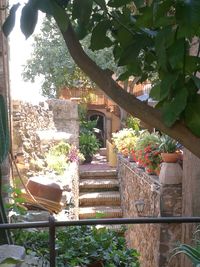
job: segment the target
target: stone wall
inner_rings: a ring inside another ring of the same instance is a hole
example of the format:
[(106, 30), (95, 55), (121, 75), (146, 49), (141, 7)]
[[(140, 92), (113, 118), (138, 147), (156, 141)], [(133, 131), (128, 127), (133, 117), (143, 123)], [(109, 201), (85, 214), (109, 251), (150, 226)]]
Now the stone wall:
[[(134, 163), (129, 162), (128, 160), (120, 156), (118, 158), (118, 173), (120, 181), (121, 198), (123, 213), (123, 217), (130, 218), (141, 216), (143, 217), (176, 216), (181, 216), (181, 195), (182, 193), (181, 184), (174, 184), (170, 185), (166, 184), (160, 184), (159, 177), (147, 174)], [(181, 238), (181, 226), (174, 224), (143, 224), (138, 225), (129, 225), (126, 234), (127, 246), (136, 248), (140, 254), (141, 267), (180, 267), (179, 257), (173, 258), (169, 263), (170, 254), (173, 248)], [(139, 215), (134, 204), (139, 200), (144, 201), (144, 211)]]
[[(61, 176), (54, 176), (49, 173), (45, 160), (46, 154), (52, 146), (61, 141), (66, 141), (71, 144), (78, 146), (79, 124), (77, 103), (66, 100), (50, 100), (47, 102), (43, 102), (38, 105), (33, 105), (29, 103), (25, 103), (20, 101), (12, 101), (13, 111), (13, 153), (16, 159), (18, 169), (25, 183), (26, 183), (29, 177), (40, 176), (45, 177), (45, 175), (61, 185), (63, 189), (63, 203), (71, 204), (74, 208), (70, 216), (72, 218), (78, 218), (78, 172), (78, 167), (77, 163), (71, 163), (65, 173)], [(15, 176), (18, 176), (15, 171)]]
[[(53, 120), (53, 113), (50, 111), (47, 103), (41, 103), (38, 105), (34, 105), (20, 101), (12, 101), (13, 117), (13, 151), (14, 155), (21, 155), (27, 168), (34, 170), (33, 166), (34, 160), (40, 162), (40, 158), (43, 159), (45, 151), (42, 152), (41, 141), (36, 131), (54, 130), (55, 128)], [(49, 144), (47, 148), (48, 149), (51, 144)]]

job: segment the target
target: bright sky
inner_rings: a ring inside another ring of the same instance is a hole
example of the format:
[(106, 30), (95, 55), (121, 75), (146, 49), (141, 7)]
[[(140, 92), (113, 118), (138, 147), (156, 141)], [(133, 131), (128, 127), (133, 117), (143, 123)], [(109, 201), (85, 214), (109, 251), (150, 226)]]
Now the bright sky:
[[(12, 99), (18, 99), (29, 102), (36, 103), (44, 99), (40, 93), (41, 84), (41, 80), (39, 80), (34, 83), (28, 82), (24, 82), (22, 78), (22, 71), (27, 59), (30, 58), (31, 53), (33, 49), (32, 47), (33, 39), (32, 37), (29, 37), (27, 41), (21, 32), (19, 20), (21, 8), (19, 8), (17, 12), (16, 20), (16, 24), (14, 29), (10, 35), (9, 39), (10, 51), (10, 81), (11, 93)], [(38, 23), (34, 33), (39, 32), (40, 27), (40, 23)], [(10, 6), (20, 1), (15, 0), (10, 0)]]

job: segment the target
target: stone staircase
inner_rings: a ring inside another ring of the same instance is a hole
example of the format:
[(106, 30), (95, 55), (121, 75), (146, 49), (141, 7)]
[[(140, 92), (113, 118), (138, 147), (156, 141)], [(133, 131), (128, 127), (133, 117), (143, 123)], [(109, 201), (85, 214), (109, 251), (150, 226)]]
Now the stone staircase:
[(122, 213), (120, 197), (119, 188), (119, 184), (116, 170), (109, 169), (111, 170), (97, 170), (83, 171), (80, 173), (80, 177), (79, 190), (80, 190), (79, 197), (79, 219), (106, 218), (118, 218), (122, 217)]

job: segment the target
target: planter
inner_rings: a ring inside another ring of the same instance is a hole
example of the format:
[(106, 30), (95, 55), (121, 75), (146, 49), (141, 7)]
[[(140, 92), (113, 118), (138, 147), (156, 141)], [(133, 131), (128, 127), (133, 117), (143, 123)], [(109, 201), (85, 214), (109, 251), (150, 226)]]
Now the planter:
[(163, 162), (170, 163), (176, 163), (180, 158), (179, 154), (175, 152), (176, 153), (161, 153), (161, 155)]
[(93, 156), (89, 155), (84, 155), (85, 159), (83, 163), (84, 164), (91, 163), (91, 162), (93, 158)]
[(61, 189), (60, 185), (44, 176), (40, 176), (36, 177), (33, 177), (29, 179), (27, 183), (27, 187), (30, 192), (33, 196), (49, 200), (55, 202), (59, 203), (61, 201), (62, 195), (63, 190)]

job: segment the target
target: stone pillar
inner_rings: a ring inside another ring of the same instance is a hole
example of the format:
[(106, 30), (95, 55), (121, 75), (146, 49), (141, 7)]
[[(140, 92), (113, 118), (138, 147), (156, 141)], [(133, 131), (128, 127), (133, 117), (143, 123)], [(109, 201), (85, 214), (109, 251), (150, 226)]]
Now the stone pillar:
[[(182, 169), (178, 163), (163, 163), (161, 169), (159, 179), (161, 184), (160, 205), (160, 217), (165, 217), (182, 216)], [(177, 224), (161, 224), (160, 237), (160, 246), (159, 251), (160, 249), (159, 267), (181, 267), (180, 262), (180, 256), (174, 257), (169, 261), (171, 252), (177, 243), (181, 241), (181, 225)]]
[(52, 110), (53, 114), (53, 119), (55, 127), (57, 131), (66, 132), (71, 134), (69, 142), (78, 145), (79, 135), (79, 123), (78, 112), (77, 103), (69, 100), (68, 100), (53, 99), (48, 101), (49, 107)]
[[(185, 149), (184, 151), (183, 158), (183, 184), (182, 201), (183, 209), (182, 207), (182, 212), (183, 216), (189, 216), (187, 217), (196, 216), (200, 216), (200, 196), (199, 192), (200, 184), (200, 159), (198, 158), (193, 154), (189, 151)], [(197, 224), (183, 224), (182, 227), (182, 242), (188, 244), (192, 244), (193, 240), (193, 233), (196, 228)], [(183, 256), (182, 255), (181, 267), (191, 267), (193, 266), (191, 262), (187, 257)]]

